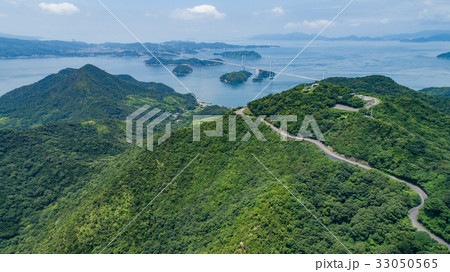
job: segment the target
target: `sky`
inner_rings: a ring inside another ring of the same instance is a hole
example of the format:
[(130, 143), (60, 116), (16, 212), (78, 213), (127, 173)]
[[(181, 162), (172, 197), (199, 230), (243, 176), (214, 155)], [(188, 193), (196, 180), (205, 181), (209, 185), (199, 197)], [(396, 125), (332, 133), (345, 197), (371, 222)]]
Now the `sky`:
[[(317, 33), (326, 25), (348, 4), (351, 0), (289, 0), (265, 1), (229, 0), (225, 1), (207, 0), (194, 1), (168, 0), (101, 0), (137, 37), (146, 42), (160, 42), (172, 40), (225, 41), (242, 40), (254, 35), (262, 34), (301, 32), (311, 34)], [(48, 0), (0, 0), (0, 33), (38, 37), (57, 40), (75, 40), (89, 42), (132, 42), (136, 41), (97, 0)], [(410, 33), (425, 30), (450, 30), (450, 0), (355, 0), (330, 26), (322, 35), (333, 37), (353, 35), (364, 36), (378, 36), (387, 34)]]

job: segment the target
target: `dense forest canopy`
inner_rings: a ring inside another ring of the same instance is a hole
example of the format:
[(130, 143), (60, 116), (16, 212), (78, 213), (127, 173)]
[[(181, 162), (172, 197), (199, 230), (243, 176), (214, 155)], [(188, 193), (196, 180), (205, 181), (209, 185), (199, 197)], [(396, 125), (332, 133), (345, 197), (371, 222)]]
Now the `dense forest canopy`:
[[(413, 227), (407, 211), (420, 203), (418, 196), (404, 184), (390, 179), (377, 170), (368, 171), (344, 163), (331, 160), (311, 143), (295, 141), (281, 141), (279, 135), (265, 126), (259, 126), (268, 141), (263, 143), (252, 136), (249, 141), (240, 141), (249, 130), (241, 117), (237, 116), (237, 141), (228, 141), (229, 127), (224, 125), (224, 137), (202, 137), (201, 142), (194, 142), (192, 128), (182, 128), (192, 124), (186, 120), (179, 122), (171, 137), (151, 152), (125, 142), (123, 116), (146, 103), (170, 111), (178, 118), (187, 118), (195, 114), (225, 114), (224, 123), (228, 123), (232, 112), (217, 106), (198, 108), (192, 96), (178, 94), (165, 85), (140, 82), (127, 75), (113, 76), (93, 66), (86, 66), (78, 70), (66, 69), (35, 84), (20, 88), (0, 98), (1, 119), (4, 124), (0, 132), (0, 253), (99, 253), (123, 227), (135, 217), (173, 178), (178, 177), (104, 252), (109, 253), (349, 253), (346, 249), (291, 196), (255, 158), (256, 157), (282, 181), (352, 253), (447, 253), (448, 249)], [(389, 79), (378, 78), (340, 79), (344, 86), (323, 82), (306, 93), (304, 85), (251, 102), (248, 106), (254, 114), (298, 114), (299, 120), (312, 113), (325, 135), (326, 142), (340, 153), (364, 159), (377, 168), (419, 184), (431, 195), (420, 215), (424, 225), (448, 241), (449, 188), (449, 119), (429, 95), (415, 96), (402, 87), (395, 87), (405, 95), (388, 91), (393, 86)], [(337, 103), (357, 107), (363, 106), (353, 92), (367, 93), (380, 99), (382, 103), (376, 106), (372, 118), (367, 117), (367, 109), (351, 112), (330, 108)], [(215, 123), (202, 124), (202, 130), (215, 129)], [(292, 133), (299, 128), (299, 123), (292, 123), (289, 129)]]
[[(425, 189), (430, 196), (420, 216), (421, 222), (446, 241), (450, 241), (450, 233), (448, 222), (450, 218), (449, 208), (450, 190), (450, 138), (450, 117), (433, 106), (436, 102), (435, 98), (404, 87), (397, 84), (388, 78), (376, 76), (361, 78), (330, 78), (325, 81), (335, 84), (322, 83), (311, 92), (303, 93), (304, 86), (300, 86), (282, 93), (270, 95), (248, 104), (250, 109), (256, 115), (296, 114), (301, 121), (305, 115), (314, 115), (326, 139), (326, 143), (339, 153), (367, 161), (371, 166), (416, 184)], [(351, 93), (355, 92), (374, 96), (383, 102), (373, 108), (373, 118), (368, 118), (369, 110), (363, 108), (358, 112), (350, 112), (333, 109), (334, 105), (341, 102)], [(297, 134), (301, 125), (300, 121), (290, 125), (289, 129), (291, 133)], [(442, 98), (438, 98), (443, 100), (443, 104), (449, 102)], [(431, 212), (427, 209), (437, 209)], [(440, 204), (434, 206), (435, 201)]]
[[(114, 140), (117, 125), (107, 125), (110, 131), (105, 138), (98, 128), (106, 124), (102, 122), (88, 122), (79, 125), (61, 124), (59, 128), (47, 125), (37, 130), (22, 132), (15, 137), (27, 138), (20, 149), (12, 145), (3, 150), (7, 158), (15, 158), (26, 161), (24, 169), (4, 171), (2, 182), (9, 184), (7, 191), (11, 204), (19, 201), (20, 205), (3, 205), (2, 210), (2, 222), (10, 231), (0, 239), (0, 252), (45, 253), (98, 253), (126, 223), (130, 221), (197, 153), (201, 155), (148, 210), (107, 249), (104, 253), (346, 253), (345, 249), (261, 166), (252, 157), (251, 153), (259, 158), (300, 197), (305, 200), (306, 204), (353, 253), (410, 253), (447, 252), (427, 235), (413, 230), (406, 212), (418, 203), (418, 197), (403, 184), (393, 181), (374, 171), (368, 171), (330, 160), (312, 145), (304, 142), (280, 142), (279, 136), (265, 128), (261, 128), (269, 141), (263, 145), (253, 137), (249, 142), (230, 142), (221, 138), (206, 138), (201, 142), (192, 142), (192, 132), (189, 128), (176, 131), (170, 140), (152, 153), (138, 148), (124, 148), (123, 142)], [(96, 153), (79, 141), (75, 147), (64, 143), (70, 141), (78, 141), (78, 136), (97, 147)], [(242, 138), (247, 131), (243, 121), (239, 118), (237, 138)], [(3, 130), (1, 140), (8, 139), (18, 132)], [(47, 150), (49, 144), (55, 147), (45, 153), (33, 152), (39, 149)], [(108, 146), (109, 139), (118, 143), (113, 149)], [(40, 166), (34, 165), (43, 157), (47, 158)], [(66, 129), (80, 132), (69, 134)]]
[(435, 97), (445, 97), (450, 98), (450, 87), (441, 87), (439, 88), (435, 87), (431, 87), (433, 88), (426, 88), (419, 91)]

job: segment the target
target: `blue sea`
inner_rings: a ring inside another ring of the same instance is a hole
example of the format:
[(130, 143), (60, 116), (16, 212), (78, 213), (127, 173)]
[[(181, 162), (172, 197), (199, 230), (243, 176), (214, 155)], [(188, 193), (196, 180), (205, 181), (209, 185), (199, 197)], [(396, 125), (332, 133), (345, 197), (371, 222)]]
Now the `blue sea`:
[[(450, 60), (435, 58), (438, 54), (450, 51), (450, 42), (415, 43), (395, 42), (316, 41), (284, 71), (287, 73), (320, 79), (325, 75), (329, 77), (341, 76), (346, 77), (356, 77), (376, 74), (391, 77), (398, 83), (416, 90), (428, 87), (437, 87), (450, 86)], [(92, 64), (112, 74), (128, 74), (141, 81), (152, 82), (161, 82), (173, 88), (179, 93), (187, 93), (186, 89), (169, 74), (162, 66), (144, 66), (145, 58), (91, 57), (88, 58), (48, 58), (0, 60), (0, 95), (21, 86), (31, 84), (50, 74), (55, 73), (64, 68), (78, 68), (86, 64)], [(202, 101), (214, 104), (236, 107), (244, 105), (253, 99), (269, 83), (268, 79), (262, 82), (252, 82), (250, 78), (247, 84), (237, 85), (229, 85), (219, 81), (219, 77), (224, 73), (241, 70), (240, 67), (225, 65), (209, 67), (194, 67), (194, 72), (187, 76), (178, 78)], [(255, 49), (264, 57), (258, 60), (246, 60), (245, 65), (269, 69), (271, 62), (274, 71), (281, 71), (300, 51), (307, 42), (288, 42), (280, 44), (278, 48)], [(302, 83), (313, 81), (280, 74), (260, 96), (281, 92)], [(213, 54), (221, 51), (205, 51), (191, 57), (208, 58), (215, 58)], [(240, 65), (241, 60), (223, 59)], [(269, 40), (263, 44), (278, 45)], [(252, 44), (248, 40), (240, 43)], [(248, 69), (252, 74), (256, 71)], [(168, 68), (173, 69), (173, 65)]]

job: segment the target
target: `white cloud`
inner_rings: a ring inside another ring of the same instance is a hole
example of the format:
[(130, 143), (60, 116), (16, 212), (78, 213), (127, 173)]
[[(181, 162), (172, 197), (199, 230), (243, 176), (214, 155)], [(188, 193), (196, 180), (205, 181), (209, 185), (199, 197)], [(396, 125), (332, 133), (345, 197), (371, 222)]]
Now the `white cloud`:
[(384, 18), (380, 20), (380, 23), (385, 24), (389, 23), (390, 21), (390, 19), (386, 18)]
[(43, 10), (56, 14), (62, 15), (63, 14), (69, 15), (74, 14), (80, 12), (79, 8), (74, 5), (70, 3), (65, 2), (61, 3), (48, 3), (40, 2), (39, 7)]
[(417, 19), (424, 21), (431, 22), (449, 22), (450, 20), (450, 3), (446, 0), (426, 0), (424, 1), (423, 2), (423, 7), (421, 4), (421, 9), (417, 15)]
[(6, 14), (0, 13), (0, 18), (5, 18), (8, 16)]
[(322, 27), (327, 25), (331, 22), (327, 20), (323, 20), (309, 21), (305, 20), (304, 22), (303, 20), (303, 25), (307, 27), (314, 28)]
[(329, 24), (331, 22), (327, 20), (321, 20), (311, 21), (305, 20), (302, 22), (290, 22), (286, 24), (285, 24), (284, 28), (289, 29), (293, 29), (303, 27), (312, 28), (316, 28), (323, 27)]
[(293, 22), (289, 22), (285, 24), (284, 28), (288, 29), (292, 29), (301, 27), (302, 25), (302, 23), (297, 23), (299, 22), (295, 23)]
[(174, 11), (171, 15), (172, 18), (186, 20), (191, 20), (207, 18), (216, 19), (221, 19), (225, 18), (226, 14), (219, 12), (215, 6), (209, 5), (200, 5), (192, 8), (182, 9), (178, 9)]
[(259, 16), (260, 15), (265, 15), (278, 16), (282, 16), (285, 14), (285, 10), (280, 6), (278, 6), (271, 9), (261, 10), (260, 10), (253, 12), (253, 15)]
[(274, 14), (277, 15), (284, 15), (285, 12), (284, 9), (280, 6), (274, 8), (270, 11)]
[(450, 6), (448, 7), (432, 8), (424, 9), (418, 14), (417, 18), (420, 20), (426, 21), (445, 22), (449, 22), (450, 20)]

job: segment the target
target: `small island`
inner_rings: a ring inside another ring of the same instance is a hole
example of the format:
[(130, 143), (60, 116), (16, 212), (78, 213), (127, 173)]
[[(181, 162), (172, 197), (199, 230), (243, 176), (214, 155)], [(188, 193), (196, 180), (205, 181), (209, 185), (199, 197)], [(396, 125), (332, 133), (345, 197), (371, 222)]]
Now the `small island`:
[(450, 59), (450, 52), (446, 52), (448, 53), (444, 53), (437, 56), (439, 58), (443, 58)]
[(184, 76), (189, 74), (193, 72), (193, 69), (188, 65), (184, 64), (180, 64), (172, 71), (175, 75), (180, 76)]
[(224, 61), (220, 59), (202, 60), (196, 58), (182, 59), (174, 59), (160, 58), (156, 59), (154, 57), (150, 59), (145, 61), (145, 65), (152, 66), (156, 66), (161, 65), (161, 63), (165, 65), (181, 65), (183, 64), (193, 66), (212, 66), (221, 65), (225, 62)]
[(275, 73), (271, 71), (263, 70), (259, 70), (258, 76), (256, 77), (263, 78), (273, 78), (275, 75)]
[(220, 77), (220, 81), (225, 83), (232, 84), (241, 84), (246, 83), (248, 79), (252, 76), (252, 73), (242, 70), (244, 71), (234, 72), (228, 73), (223, 75)]
[(259, 70), (258, 74), (253, 78), (253, 82), (260, 82), (267, 78), (274, 79), (275, 75), (275, 73), (271, 71), (263, 70)]
[(259, 59), (263, 57), (258, 53), (254, 51), (229, 51), (231, 52), (216, 53), (213, 55), (217, 55), (225, 58), (238, 59), (244, 57), (248, 59)]

